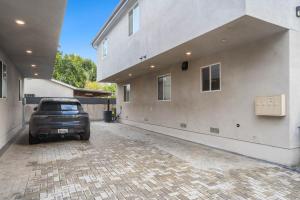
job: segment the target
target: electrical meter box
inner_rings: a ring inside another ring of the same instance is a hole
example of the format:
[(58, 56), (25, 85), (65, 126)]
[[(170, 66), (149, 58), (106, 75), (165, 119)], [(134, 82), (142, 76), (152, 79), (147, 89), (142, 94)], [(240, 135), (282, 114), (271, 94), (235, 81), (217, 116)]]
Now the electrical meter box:
[(286, 98), (284, 94), (280, 95), (274, 96), (260, 96), (255, 98), (255, 111), (257, 116), (270, 116), (281, 117), (286, 116)]

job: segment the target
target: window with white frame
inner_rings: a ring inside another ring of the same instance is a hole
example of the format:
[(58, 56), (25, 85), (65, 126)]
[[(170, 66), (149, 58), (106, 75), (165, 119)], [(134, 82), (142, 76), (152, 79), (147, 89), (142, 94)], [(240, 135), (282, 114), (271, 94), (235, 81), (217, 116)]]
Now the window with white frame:
[(108, 40), (109, 39), (105, 38), (102, 43), (102, 58), (103, 58), (107, 57), (108, 53)]
[(219, 64), (214, 64), (207, 66), (201, 68), (201, 91), (203, 92), (216, 91), (220, 91), (221, 89), (221, 64), (217, 63)]
[(19, 101), (22, 101), (23, 96), (22, 92), (23, 94), (22, 90), (23, 86), (23, 83), (21, 79), (19, 79)]
[(3, 83), (2, 82), (3, 78), (2, 73), (3, 63), (0, 59), (0, 98), (2, 98), (2, 96), (3, 90), (2, 92), (3, 88)]
[(167, 101), (171, 100), (171, 75), (169, 74), (161, 76), (158, 77), (158, 100), (163, 101)]
[(0, 98), (6, 98), (7, 96), (7, 68), (6, 64), (2, 61), (0, 61)]
[(137, 3), (129, 12), (129, 36), (130, 36), (138, 31), (140, 26), (140, 17), (139, 4)]
[(130, 84), (128, 84), (123, 86), (123, 90), (124, 94), (123, 93), (124, 100), (123, 98), (124, 102), (129, 102), (130, 100)]

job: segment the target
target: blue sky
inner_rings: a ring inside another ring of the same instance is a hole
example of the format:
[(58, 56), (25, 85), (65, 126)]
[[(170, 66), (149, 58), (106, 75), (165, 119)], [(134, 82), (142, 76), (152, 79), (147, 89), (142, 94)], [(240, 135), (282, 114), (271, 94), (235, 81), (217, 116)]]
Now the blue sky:
[(74, 53), (86, 58), (93, 59), (91, 60), (96, 61), (96, 51), (92, 48), (91, 43), (97, 33), (109, 17), (120, 0), (68, 0), (68, 3), (65, 17), (62, 32), (60, 38), (60, 50), (66, 53)]

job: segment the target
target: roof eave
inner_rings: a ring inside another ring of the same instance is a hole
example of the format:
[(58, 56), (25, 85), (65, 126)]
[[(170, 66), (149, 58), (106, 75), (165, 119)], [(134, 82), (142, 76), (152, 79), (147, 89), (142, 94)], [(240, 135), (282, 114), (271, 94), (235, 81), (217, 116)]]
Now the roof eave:
[(120, 2), (115, 9), (112, 14), (109, 18), (104, 25), (97, 34), (93, 41), (92, 40), (92, 44), (93, 48), (96, 48), (98, 40), (107, 29), (110, 25), (113, 20), (119, 13), (124, 7), (127, 3), (130, 0), (121, 0)]

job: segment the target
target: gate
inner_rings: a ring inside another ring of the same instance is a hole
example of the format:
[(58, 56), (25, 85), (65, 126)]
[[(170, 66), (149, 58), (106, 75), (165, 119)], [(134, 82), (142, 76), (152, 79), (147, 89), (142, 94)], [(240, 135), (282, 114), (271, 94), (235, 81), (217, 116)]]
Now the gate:
[[(112, 98), (92, 98), (80, 97), (78, 98), (74, 98), (79, 100), (82, 105), (84, 110), (89, 114), (90, 118), (90, 120), (95, 121), (100, 121), (104, 119), (103, 114), (103, 112), (107, 110), (107, 105), (109, 101), (110, 105), (110, 108), (114, 108), (116, 103), (116, 99)], [(24, 112), (25, 118), (25, 122), (28, 123), (30, 119), (31, 114), (34, 112), (34, 108), (39, 104), (40, 100), (48, 97), (25, 97), (25, 107)]]

